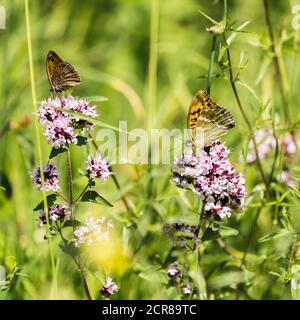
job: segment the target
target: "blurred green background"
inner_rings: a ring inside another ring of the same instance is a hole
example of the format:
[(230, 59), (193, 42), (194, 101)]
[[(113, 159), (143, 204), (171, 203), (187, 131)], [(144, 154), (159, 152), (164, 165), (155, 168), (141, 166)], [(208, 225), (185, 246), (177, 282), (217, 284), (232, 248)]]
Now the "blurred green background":
[[(200, 14), (199, 9), (219, 21), (223, 14), (223, 1), (189, 0), (158, 1), (157, 16), (151, 0), (59, 0), (45, 1), (29, 0), (36, 90), (38, 102), (50, 95), (45, 66), (47, 52), (54, 49), (64, 59), (76, 67), (82, 79), (82, 84), (74, 89), (73, 94), (80, 96), (105, 96), (110, 100), (97, 104), (102, 121), (117, 126), (119, 120), (128, 120), (128, 129), (147, 127), (150, 104), (155, 110), (152, 126), (156, 128), (185, 128), (186, 115), (192, 97), (198, 89), (205, 89), (210, 55), (211, 35), (205, 29), (212, 24)], [(0, 262), (9, 274), (15, 266), (22, 266), (21, 275), (14, 275), (10, 290), (0, 292), (0, 299), (76, 299), (84, 297), (80, 283), (80, 278), (70, 258), (58, 248), (59, 239), (54, 238), (54, 252), (57, 264), (58, 289), (54, 296), (48, 242), (43, 240), (44, 231), (37, 228), (36, 215), (32, 210), (41, 199), (41, 194), (33, 189), (28, 173), (38, 162), (35, 146), (34, 109), (32, 104), (27, 47), (24, 2), (20, 0), (5, 0), (0, 2), (6, 9), (6, 30), (0, 30), (0, 124), (0, 185), (6, 189), (0, 189)], [(184, 221), (195, 223), (197, 200), (170, 183), (170, 165), (158, 165), (150, 168), (140, 165), (121, 165), (113, 167), (125, 194), (134, 210), (141, 237), (132, 234), (130, 218), (111, 179), (108, 184), (96, 188), (115, 205), (113, 209), (89, 205), (80, 206), (77, 213), (81, 219), (88, 214), (105, 215), (114, 220), (117, 240), (111, 250), (123, 250), (129, 237), (129, 257), (113, 254), (106, 258), (107, 268), (122, 289), (113, 297), (123, 299), (155, 299), (177, 298), (181, 295), (173, 288), (166, 288), (167, 278), (165, 270), (161, 267), (171, 247), (162, 227), (166, 221), (176, 221), (181, 214)], [(238, 33), (231, 47), (234, 71), (241, 69), (240, 81), (237, 85), (245, 109), (254, 129), (269, 124), (273, 116), (284, 132), (281, 103), (273, 66), (261, 0), (241, 1), (228, 0), (229, 19), (236, 27), (249, 20), (245, 33)], [(222, 248), (212, 241), (206, 244), (202, 262), (209, 297), (213, 299), (234, 299), (235, 286), (241, 282), (244, 286), (241, 295), (247, 299), (282, 299), (291, 297), (290, 283), (273, 274), (284, 268), (291, 243), (289, 235), (262, 244), (255, 241), (272, 231), (273, 207), (267, 206), (262, 211), (250, 250), (247, 279)], [(292, 8), (298, 1), (271, 1), (270, 8), (275, 35), (279, 45), (290, 109), (295, 124), (299, 122), (299, 32), (292, 29)], [(248, 132), (237, 106), (227, 76), (213, 78), (211, 95), (215, 101), (231, 110), (236, 119), (236, 126), (224, 139), (232, 151), (231, 158), (237, 169), (245, 173), (248, 195), (261, 183), (256, 166), (245, 165), (242, 154), (248, 144)], [(241, 257), (255, 213), (251, 205), (240, 215), (234, 215), (224, 224), (239, 229), (239, 235), (226, 239), (226, 244), (235, 250), (234, 254)], [(150, 47), (150, 25), (154, 18), (158, 18), (157, 77), (149, 81), (149, 71), (155, 73), (155, 65), (149, 63)], [(299, 202), (296, 197), (289, 212), (294, 227), (300, 229)], [(74, 168), (84, 167), (82, 151), (74, 147), (72, 154)], [(91, 274), (87, 277), (93, 296), (99, 298), (98, 290), (100, 285)], [(62, 156), (58, 161), (62, 186), (66, 188), (65, 161)], [(51, 149), (42, 136), (43, 155), (45, 161)], [(213, 75), (223, 75), (222, 69), (215, 62)], [(76, 193), (80, 191), (84, 183), (78, 178), (75, 182)], [(183, 252), (183, 258), (193, 264), (193, 256)], [(265, 163), (265, 169), (270, 171), (270, 163)], [(258, 196), (251, 203), (260, 201)], [(187, 272), (194, 273), (191, 266)]]

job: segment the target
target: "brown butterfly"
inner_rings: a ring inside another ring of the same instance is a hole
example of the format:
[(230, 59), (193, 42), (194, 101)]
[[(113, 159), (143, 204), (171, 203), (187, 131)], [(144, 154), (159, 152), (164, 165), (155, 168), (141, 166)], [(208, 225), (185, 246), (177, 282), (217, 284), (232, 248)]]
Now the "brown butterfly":
[(216, 140), (223, 135), (226, 134), (229, 129), (235, 127), (235, 121), (231, 113), (227, 109), (216, 104), (209, 96), (204, 90), (200, 90), (194, 97), (190, 106), (187, 119), (187, 127), (189, 130), (193, 146), (196, 146), (196, 133), (197, 127), (202, 128), (204, 135), (204, 146), (209, 146)]
[(72, 65), (67, 62), (63, 61), (54, 51), (49, 51), (47, 55), (46, 63), (46, 67), (48, 78), (51, 88), (51, 92), (61, 92), (65, 90), (69, 89), (80, 84), (80, 77), (77, 72)]

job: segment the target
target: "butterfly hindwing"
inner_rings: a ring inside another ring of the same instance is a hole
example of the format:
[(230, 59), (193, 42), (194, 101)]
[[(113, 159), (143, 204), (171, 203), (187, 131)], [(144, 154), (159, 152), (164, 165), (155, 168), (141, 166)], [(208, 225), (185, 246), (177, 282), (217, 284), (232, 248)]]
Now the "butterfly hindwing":
[(80, 84), (80, 78), (78, 74), (74, 68), (68, 63), (64, 62), (60, 62), (56, 67), (53, 74), (53, 85), (57, 90), (58, 91), (63, 91), (73, 87), (79, 84)]
[(235, 126), (235, 122), (233, 116), (228, 110), (223, 107), (214, 104), (209, 108), (205, 108), (201, 114), (198, 125), (201, 127), (201, 122), (205, 121), (206, 126), (204, 126), (204, 145), (207, 146), (211, 145), (214, 141), (218, 139), (222, 136), (227, 133), (227, 131)]
[(60, 92), (68, 89), (80, 84), (80, 78), (77, 72), (72, 65), (68, 63), (63, 61), (54, 51), (49, 51), (46, 62), (46, 66), (48, 78), (49, 82), (51, 86), (51, 91)]
[(209, 146), (216, 140), (226, 133), (229, 129), (235, 126), (235, 122), (233, 116), (227, 109), (216, 104), (212, 100), (206, 92), (201, 89), (194, 97), (190, 107), (187, 122), (187, 126), (190, 131), (192, 142), (194, 146), (196, 143), (196, 134), (197, 126), (203, 130), (204, 137), (204, 146)]

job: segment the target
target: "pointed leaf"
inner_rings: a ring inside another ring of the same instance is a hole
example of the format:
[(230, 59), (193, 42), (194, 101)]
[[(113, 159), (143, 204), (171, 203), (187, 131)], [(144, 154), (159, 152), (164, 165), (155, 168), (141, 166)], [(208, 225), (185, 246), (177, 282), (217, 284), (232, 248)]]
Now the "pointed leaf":
[(78, 139), (77, 146), (82, 146), (87, 144), (88, 140), (86, 137), (81, 136), (77, 136), (77, 141)]
[(59, 245), (59, 246), (63, 252), (73, 257), (78, 256), (79, 254), (79, 248), (75, 247), (74, 243), (72, 242), (70, 242), (67, 244), (63, 242), (62, 241)]
[(232, 236), (238, 235), (239, 233), (239, 231), (233, 228), (222, 226), (220, 226), (219, 233), (222, 238)]
[(74, 227), (72, 226), (77, 227), (78, 227), (82, 225), (82, 223), (81, 222), (77, 220), (71, 221), (72, 220), (68, 220), (63, 224), (62, 228), (69, 227)]
[(218, 22), (206, 14), (200, 10), (199, 9), (199, 13), (214, 24), (218, 25)]
[[(55, 202), (58, 196), (56, 194), (52, 194), (47, 196), (47, 203), (48, 207), (52, 206)], [(32, 210), (34, 211), (43, 210), (44, 208), (44, 202), (43, 200)]]
[(83, 202), (91, 202), (95, 203), (109, 207), (113, 207), (113, 206), (110, 202), (100, 195), (95, 191), (86, 191), (82, 197), (81, 200)]
[(49, 159), (51, 159), (58, 155), (59, 154), (66, 152), (68, 150), (64, 147), (61, 147), (57, 149), (53, 147), (50, 154)]
[(87, 100), (89, 102), (101, 102), (110, 100), (106, 97), (102, 96), (86, 96), (88, 97), (84, 97), (81, 99)]

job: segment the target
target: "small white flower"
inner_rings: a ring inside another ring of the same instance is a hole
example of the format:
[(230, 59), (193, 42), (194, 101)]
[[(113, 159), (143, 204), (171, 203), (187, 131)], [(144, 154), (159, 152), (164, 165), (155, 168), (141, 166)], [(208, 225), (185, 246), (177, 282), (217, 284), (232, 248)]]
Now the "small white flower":
[(109, 240), (110, 233), (110, 229), (114, 226), (110, 220), (108, 221), (104, 218), (98, 219), (95, 221), (93, 217), (88, 217), (85, 224), (81, 226), (74, 231), (74, 237), (73, 241), (76, 247), (79, 247), (83, 245), (88, 245), (88, 246), (92, 244), (96, 241), (100, 241), (104, 240), (105, 241)]

